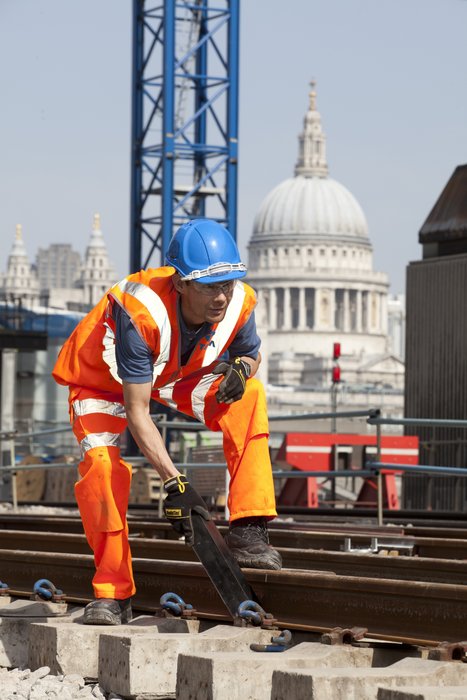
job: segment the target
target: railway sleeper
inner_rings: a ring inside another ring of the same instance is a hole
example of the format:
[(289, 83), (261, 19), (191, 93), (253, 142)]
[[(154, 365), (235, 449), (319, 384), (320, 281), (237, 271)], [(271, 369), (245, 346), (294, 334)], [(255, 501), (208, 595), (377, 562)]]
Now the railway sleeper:
[[(454, 687), (467, 698), (467, 665), (457, 661), (428, 660), (429, 649), (394, 644), (368, 643), (361, 646), (346, 644), (321, 644), (310, 634), (294, 631), (290, 645), (281, 654), (256, 652), (249, 647), (268, 649), (272, 631), (253, 627), (244, 628), (202, 620), (140, 615), (129, 624), (115, 627), (88, 626), (81, 623), (83, 611), (81, 607), (71, 607), (64, 613), (63, 603), (46, 603), (40, 611), (38, 601), (14, 601), (0, 610), (0, 666), (36, 669), (48, 667), (54, 675), (78, 675), (98, 682), (103, 691), (131, 700), (151, 700), (157, 698), (229, 700), (294, 700), (311, 697), (315, 700), (347, 700), (350, 696), (364, 700), (400, 700), (405, 695), (389, 696), (389, 692), (418, 692), (408, 697), (422, 698), (423, 687), (438, 689), (438, 696), (427, 695), (426, 700), (436, 697), (441, 700), (444, 686)], [(35, 604), (36, 616), (28, 615)]]

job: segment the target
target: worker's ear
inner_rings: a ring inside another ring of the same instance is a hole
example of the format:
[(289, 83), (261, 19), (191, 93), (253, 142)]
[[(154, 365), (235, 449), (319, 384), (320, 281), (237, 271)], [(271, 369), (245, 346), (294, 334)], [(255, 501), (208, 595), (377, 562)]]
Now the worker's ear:
[(182, 293), (183, 293), (186, 285), (187, 284), (180, 279), (180, 275), (177, 273), (175, 273), (172, 279), (173, 279), (173, 283), (175, 288), (177, 292)]

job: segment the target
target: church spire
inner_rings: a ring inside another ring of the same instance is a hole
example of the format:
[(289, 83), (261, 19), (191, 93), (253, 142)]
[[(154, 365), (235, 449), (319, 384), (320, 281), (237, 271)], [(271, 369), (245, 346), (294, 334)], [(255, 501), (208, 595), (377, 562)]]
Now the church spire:
[(100, 213), (95, 213), (93, 219), (93, 224), (92, 231), (89, 243), (87, 248), (96, 248), (106, 250), (106, 246), (101, 229)]
[(22, 235), (22, 224), (17, 224), (16, 226), (14, 242), (11, 251), (10, 256), (19, 257), (27, 259), (27, 252), (24, 243)]
[(310, 84), (311, 88), (309, 95), (309, 108), (304, 119), (304, 128), (302, 132), (299, 136), (299, 155), (295, 169), (295, 176), (313, 177), (311, 176), (324, 177), (328, 176), (328, 168), (326, 160), (326, 138), (321, 125), (321, 117), (316, 108), (316, 83), (313, 79)]

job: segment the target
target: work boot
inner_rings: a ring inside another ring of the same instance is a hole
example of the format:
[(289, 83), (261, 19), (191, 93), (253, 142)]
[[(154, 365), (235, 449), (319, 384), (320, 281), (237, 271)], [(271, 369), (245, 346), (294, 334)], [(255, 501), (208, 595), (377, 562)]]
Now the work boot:
[(131, 598), (120, 600), (105, 598), (100, 598), (93, 601), (86, 606), (84, 612), (83, 624), (108, 625), (119, 625), (127, 623), (131, 621), (132, 617)]
[(241, 567), (276, 570), (280, 570), (282, 566), (282, 561), (281, 556), (269, 543), (269, 541), (266, 518), (259, 517), (237, 519), (231, 523), (229, 531), (225, 538), (227, 544), (238, 563)]

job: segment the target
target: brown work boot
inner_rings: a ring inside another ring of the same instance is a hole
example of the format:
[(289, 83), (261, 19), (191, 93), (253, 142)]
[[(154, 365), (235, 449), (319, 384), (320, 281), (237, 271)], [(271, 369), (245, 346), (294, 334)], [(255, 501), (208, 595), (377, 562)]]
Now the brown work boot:
[(280, 570), (282, 566), (282, 561), (281, 556), (269, 543), (269, 541), (266, 518), (259, 517), (237, 519), (231, 523), (229, 531), (225, 538), (227, 544), (238, 563), (242, 567), (275, 570)]
[(129, 623), (132, 619), (131, 598), (120, 600), (101, 598), (93, 601), (86, 606), (84, 611), (83, 624), (106, 625), (119, 625)]

